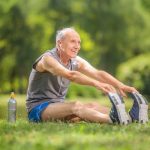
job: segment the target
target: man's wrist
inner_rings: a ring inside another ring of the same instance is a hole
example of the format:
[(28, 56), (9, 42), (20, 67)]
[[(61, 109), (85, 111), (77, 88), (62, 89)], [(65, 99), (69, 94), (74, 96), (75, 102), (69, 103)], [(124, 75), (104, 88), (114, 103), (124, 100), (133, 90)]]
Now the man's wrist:
[(120, 84), (117, 84), (117, 88), (121, 88), (125, 86), (126, 85), (122, 83), (118, 83)]
[(100, 82), (98, 81), (94, 81), (93, 84), (94, 87), (97, 88), (100, 86)]

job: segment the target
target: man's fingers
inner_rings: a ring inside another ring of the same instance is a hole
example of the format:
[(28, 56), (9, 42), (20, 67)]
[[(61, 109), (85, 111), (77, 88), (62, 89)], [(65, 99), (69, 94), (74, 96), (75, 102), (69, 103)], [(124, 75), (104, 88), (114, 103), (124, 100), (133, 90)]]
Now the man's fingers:
[(104, 94), (108, 94), (110, 91), (108, 89), (104, 88), (102, 88), (102, 90)]
[(133, 87), (125, 86), (123, 90), (127, 92), (135, 92), (140, 93)]
[(123, 97), (127, 97), (126, 93), (122, 90), (119, 90), (119, 92)]
[(113, 86), (109, 86), (109, 90), (112, 92), (116, 92), (116, 90)]
[(111, 85), (103, 83), (100, 83), (99, 87), (98, 88), (98, 89), (103, 91), (103, 93), (108, 94), (109, 92), (116, 93), (116, 89)]
[(115, 93), (116, 91), (116, 90), (113, 86), (109, 85), (105, 87), (105, 91), (108, 93), (111, 92)]

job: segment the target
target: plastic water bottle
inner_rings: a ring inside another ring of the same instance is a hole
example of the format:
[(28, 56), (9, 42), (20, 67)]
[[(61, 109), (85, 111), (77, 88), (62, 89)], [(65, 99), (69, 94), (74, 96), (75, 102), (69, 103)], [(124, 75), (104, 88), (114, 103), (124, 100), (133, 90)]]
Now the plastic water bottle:
[(8, 122), (15, 123), (16, 121), (16, 115), (17, 103), (15, 99), (15, 95), (14, 92), (11, 92), (11, 94), (10, 98), (8, 102)]

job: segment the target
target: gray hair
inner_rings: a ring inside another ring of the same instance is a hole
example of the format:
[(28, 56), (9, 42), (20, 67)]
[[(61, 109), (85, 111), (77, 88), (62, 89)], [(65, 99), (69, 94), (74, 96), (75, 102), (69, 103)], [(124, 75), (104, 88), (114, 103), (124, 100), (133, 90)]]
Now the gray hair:
[(71, 31), (75, 31), (76, 33), (76, 30), (72, 27), (67, 27), (69, 28), (64, 28), (60, 30), (57, 31), (56, 36), (56, 44), (58, 41), (59, 40), (63, 39), (66, 33), (66, 32)]

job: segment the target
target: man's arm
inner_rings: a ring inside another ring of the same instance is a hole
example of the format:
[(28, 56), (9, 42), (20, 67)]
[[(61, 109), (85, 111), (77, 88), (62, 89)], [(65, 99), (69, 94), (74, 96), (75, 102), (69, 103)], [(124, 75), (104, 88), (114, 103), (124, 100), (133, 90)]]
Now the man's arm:
[(37, 63), (36, 68), (37, 71), (42, 72), (46, 72), (44, 71), (50, 72), (55, 75), (60, 76), (61, 76), (68, 79), (73, 82), (84, 85), (87, 85), (95, 87), (100, 90), (101, 90), (105, 93), (111, 92), (115, 92), (115, 89), (111, 86), (107, 84), (103, 83), (99, 82), (101, 81), (95, 80), (96, 79), (90, 77), (89, 75), (89, 77), (78, 71), (71, 71), (67, 69), (63, 66), (55, 59), (49, 55), (47, 54), (43, 56), (41, 60)]
[(85, 60), (78, 56), (77, 59), (78, 64), (79, 68), (78, 66), (78, 71), (92, 78), (94, 78), (94, 79), (104, 83), (110, 84), (116, 88), (119, 89), (120, 92), (124, 97), (125, 95), (124, 91), (125, 92), (137, 92), (137, 90), (133, 87), (128, 86), (124, 84), (108, 73), (104, 71), (100, 70), (98, 70), (92, 66)]

